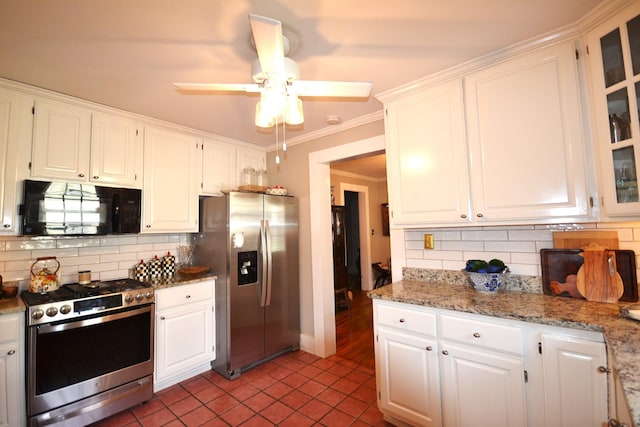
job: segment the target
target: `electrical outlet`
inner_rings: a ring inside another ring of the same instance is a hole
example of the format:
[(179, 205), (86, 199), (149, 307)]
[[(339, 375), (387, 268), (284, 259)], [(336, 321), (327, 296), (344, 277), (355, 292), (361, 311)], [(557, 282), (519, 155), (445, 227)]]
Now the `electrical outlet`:
[(434, 249), (434, 239), (433, 234), (425, 234), (423, 235), (424, 239), (424, 249)]

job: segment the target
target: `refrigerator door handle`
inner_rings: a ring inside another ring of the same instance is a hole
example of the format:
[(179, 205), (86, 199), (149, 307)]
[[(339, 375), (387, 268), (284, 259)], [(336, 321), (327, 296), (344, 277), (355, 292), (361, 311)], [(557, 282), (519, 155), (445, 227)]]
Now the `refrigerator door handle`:
[(267, 294), (266, 305), (269, 306), (271, 305), (272, 281), (272, 259), (271, 240), (270, 227), (269, 220), (265, 220), (264, 225), (266, 241), (267, 265)]
[(269, 266), (267, 254), (268, 251), (265, 224), (265, 220), (260, 220), (260, 245), (259, 245), (262, 264), (261, 292), (260, 301), (260, 306), (265, 307), (267, 300), (267, 288), (269, 284), (268, 271), (268, 266)]

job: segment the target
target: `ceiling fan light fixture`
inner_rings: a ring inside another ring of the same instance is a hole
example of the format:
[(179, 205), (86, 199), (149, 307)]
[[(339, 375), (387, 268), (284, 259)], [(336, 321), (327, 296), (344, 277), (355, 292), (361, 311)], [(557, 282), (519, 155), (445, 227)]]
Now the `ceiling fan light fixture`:
[(287, 107), (286, 119), (286, 123), (293, 126), (302, 124), (304, 121), (304, 114), (302, 105), (302, 101), (294, 94), (288, 94), (287, 97), (287, 102), (286, 109)]

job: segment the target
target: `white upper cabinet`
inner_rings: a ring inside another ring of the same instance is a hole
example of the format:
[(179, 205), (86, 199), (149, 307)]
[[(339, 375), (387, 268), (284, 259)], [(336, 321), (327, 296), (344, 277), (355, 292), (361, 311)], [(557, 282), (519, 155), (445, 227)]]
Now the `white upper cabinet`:
[(399, 225), (438, 222), (469, 222), (469, 186), (462, 86), (460, 78), (437, 86), (414, 92), (407, 96), (385, 104), (385, 118), (389, 193), (392, 224)]
[(11, 90), (0, 88), (0, 213), (1, 217), (0, 234), (8, 233), (15, 234), (19, 232), (18, 221), (16, 217), (18, 204), (21, 197), (21, 182), (18, 178), (19, 174), (18, 170), (19, 152), (24, 146), (24, 141), (28, 141), (31, 135), (33, 98)]
[(454, 79), (422, 89), (419, 85), (398, 95), (381, 94), (386, 110), (385, 125), (391, 222), (396, 226), (483, 224), (505, 224), (589, 220), (591, 213), (581, 115), (581, 105), (574, 42), (564, 42), (515, 57)]
[(198, 188), (200, 181), (198, 174), (200, 170), (201, 154), (200, 139), (194, 136), (167, 129), (146, 125), (144, 135), (144, 180), (143, 203), (143, 221), (142, 232), (154, 233), (177, 232), (198, 232)]
[(465, 93), (474, 221), (487, 222), (507, 220), (512, 221), (532, 221), (549, 218), (560, 219), (586, 219), (590, 213), (587, 185), (586, 165), (576, 58), (574, 42), (567, 42), (546, 48), (474, 73), (465, 78)]
[(141, 127), (135, 121), (123, 116), (95, 112), (87, 108), (44, 98), (36, 98), (31, 173), (31, 177), (69, 181), (91, 182), (109, 185), (118, 185), (141, 188), (142, 184), (142, 143), (140, 133)]
[(91, 111), (85, 108), (52, 100), (37, 97), (35, 105), (34, 132), (33, 139), (31, 173), (32, 177), (80, 181), (87, 181), (90, 173), (89, 166), (91, 127)]
[(91, 181), (109, 184), (121, 184), (141, 188), (142, 182), (143, 149), (141, 132), (142, 126), (133, 120), (124, 117), (101, 113), (93, 113), (92, 120), (91, 159)]
[(203, 140), (202, 169), (201, 195), (218, 195), (223, 191), (227, 191), (236, 187), (238, 179), (236, 157), (237, 159), (237, 150), (235, 145), (217, 141), (210, 139)]
[(593, 110), (595, 127), (594, 143), (600, 160), (600, 186), (602, 194), (602, 208), (605, 216), (617, 218), (634, 216), (634, 220), (640, 212), (640, 195), (638, 189), (638, 182), (640, 147), (640, 48), (640, 3), (634, 2), (611, 18), (603, 22), (585, 36), (589, 54)]

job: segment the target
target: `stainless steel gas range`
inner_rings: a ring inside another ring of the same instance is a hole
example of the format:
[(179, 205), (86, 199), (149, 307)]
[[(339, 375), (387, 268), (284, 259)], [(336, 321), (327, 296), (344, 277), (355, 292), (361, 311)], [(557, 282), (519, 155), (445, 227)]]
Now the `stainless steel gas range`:
[(152, 398), (153, 392), (154, 290), (150, 285), (130, 279), (101, 282), (92, 282), (88, 285), (71, 284), (63, 286), (56, 291), (43, 294), (22, 293), (21, 297), (27, 306), (26, 332), (27, 354), (27, 414), (30, 426), (84, 426)]

